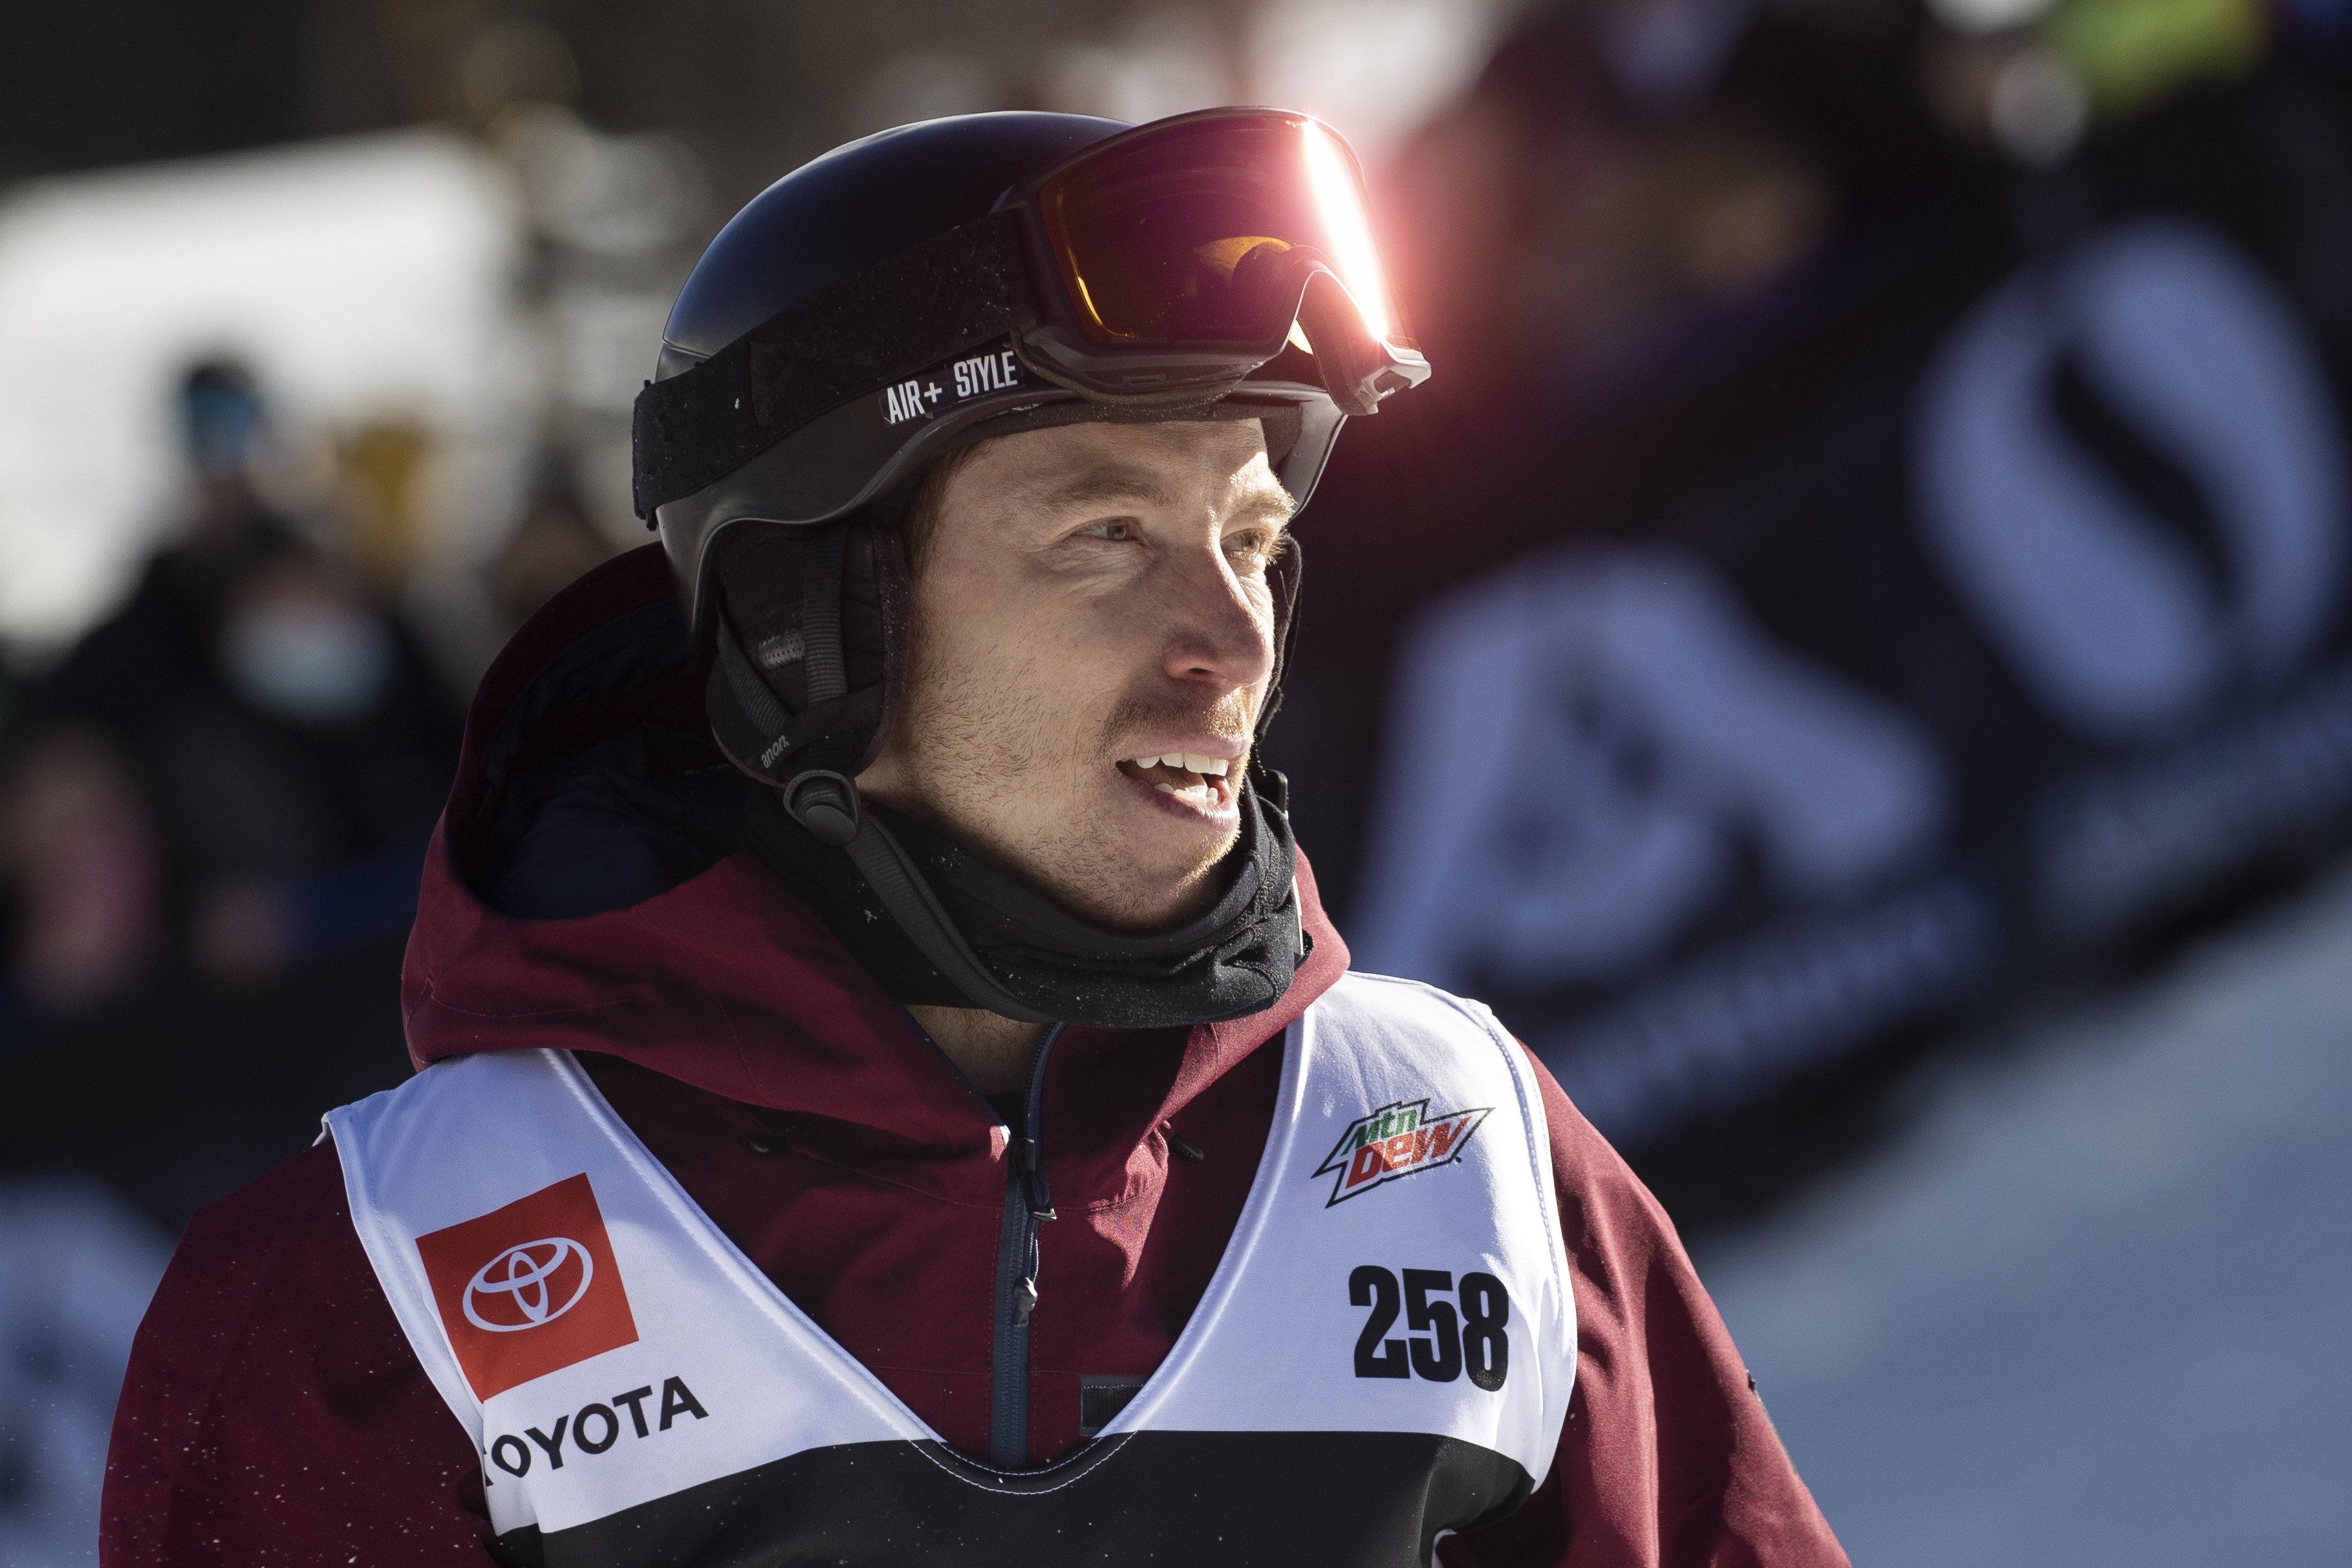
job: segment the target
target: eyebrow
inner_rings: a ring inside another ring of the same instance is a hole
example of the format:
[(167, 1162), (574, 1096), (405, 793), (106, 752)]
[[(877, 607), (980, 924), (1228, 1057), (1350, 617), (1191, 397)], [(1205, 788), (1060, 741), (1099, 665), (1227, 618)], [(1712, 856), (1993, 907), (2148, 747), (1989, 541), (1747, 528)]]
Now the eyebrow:
[(1236, 510), (1253, 510), (1277, 519), (1280, 525), (1286, 526), (1296, 514), (1297, 501), (1278, 480), (1269, 476), (1266, 481), (1253, 487)]
[[(1146, 468), (1119, 465), (1095, 470), (1045, 495), (1042, 505), (1052, 509), (1074, 509), (1108, 503), (1132, 501), (1171, 509), (1181, 501), (1176, 492)], [(1278, 516), (1286, 523), (1295, 511), (1295, 501), (1278, 481), (1270, 480), (1253, 486), (1235, 509)]]
[(1108, 502), (1139, 501), (1154, 507), (1173, 507), (1179, 500), (1174, 492), (1147, 469), (1120, 465), (1096, 469), (1047, 494), (1043, 499), (1045, 506), (1055, 509), (1082, 507)]

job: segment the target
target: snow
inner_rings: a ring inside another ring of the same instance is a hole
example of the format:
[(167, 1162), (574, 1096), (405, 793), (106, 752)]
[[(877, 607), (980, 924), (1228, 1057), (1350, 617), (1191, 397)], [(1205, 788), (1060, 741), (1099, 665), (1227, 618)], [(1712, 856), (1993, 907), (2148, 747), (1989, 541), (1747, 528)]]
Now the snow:
[(1698, 1263), (1797, 1464), (1857, 1563), (1955, 1567), (2340, 1563), (2352, 1521), (2352, 1359), (2343, 1345), (2352, 1271), (2352, 875), (2340, 875), (2298, 904), (2214, 941), (2142, 988), (2015, 1026), (1927, 1084), (1923, 1115), (1908, 1137), (1760, 1228), (1699, 1248)]
[(93, 1561), (107, 1448), (116, 1402), (132, 1338), (167, 1262), (171, 1241), (119, 1199), (86, 1177), (17, 1178), (0, 1186), (0, 1568), (54, 1568)]

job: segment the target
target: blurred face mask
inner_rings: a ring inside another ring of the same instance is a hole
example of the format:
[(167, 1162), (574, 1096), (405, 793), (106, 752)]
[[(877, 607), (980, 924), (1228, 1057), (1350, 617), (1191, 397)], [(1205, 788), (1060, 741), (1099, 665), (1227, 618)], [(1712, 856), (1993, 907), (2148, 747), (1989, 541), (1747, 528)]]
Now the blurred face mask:
[(184, 425), (189, 459), (199, 474), (207, 478), (226, 478), (245, 473), (250, 464), (262, 424), (262, 410), (258, 398), (241, 389), (215, 386), (190, 392), (183, 407)]
[(244, 697), (262, 709), (299, 721), (317, 723), (353, 718), (372, 708), (383, 695), (392, 674), (393, 649), (389, 633), (378, 620), (355, 609), (320, 605), (261, 604), (237, 612), (229, 623), (224, 641), (224, 657), (229, 677)]

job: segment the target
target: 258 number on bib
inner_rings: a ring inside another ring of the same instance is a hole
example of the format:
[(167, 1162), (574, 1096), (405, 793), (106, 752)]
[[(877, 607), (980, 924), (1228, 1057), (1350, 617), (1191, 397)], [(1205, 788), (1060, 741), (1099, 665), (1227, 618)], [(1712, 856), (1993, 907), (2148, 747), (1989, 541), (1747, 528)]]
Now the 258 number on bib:
[[(1349, 1302), (1371, 1310), (1354, 1348), (1354, 1371), (1357, 1377), (1405, 1379), (1416, 1375), (1432, 1382), (1449, 1383), (1466, 1374), (1474, 1385), (1489, 1392), (1501, 1389), (1508, 1373), (1509, 1347), (1506, 1328), (1511, 1312), (1507, 1291), (1499, 1279), (1483, 1272), (1464, 1273), (1457, 1287), (1450, 1271), (1406, 1268), (1398, 1273), (1370, 1264), (1357, 1267), (1349, 1277)], [(1385, 1337), (1399, 1320), (1401, 1306), (1409, 1333), (1402, 1338)], [(1454, 1302), (1433, 1298), (1456, 1294), (1460, 1311)]]

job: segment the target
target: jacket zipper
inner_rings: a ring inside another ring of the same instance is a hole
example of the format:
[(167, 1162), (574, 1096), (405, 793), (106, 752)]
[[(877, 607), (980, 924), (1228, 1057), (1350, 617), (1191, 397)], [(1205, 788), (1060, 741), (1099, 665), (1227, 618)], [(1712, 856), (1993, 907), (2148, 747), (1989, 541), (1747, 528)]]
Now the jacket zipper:
[(1024, 1109), (1024, 1126), (1017, 1133), (1008, 1127), (1008, 1173), (997, 1268), (992, 1367), (991, 1461), (999, 1469), (1028, 1469), (1031, 1319), (1038, 1299), (1038, 1225), (1056, 1218), (1042, 1166), (1042, 1085), (1050, 1052), (1065, 1026), (1054, 1024), (1042, 1037), (1034, 1054)]

